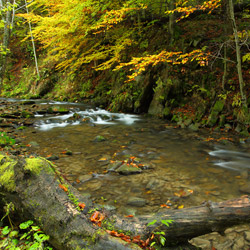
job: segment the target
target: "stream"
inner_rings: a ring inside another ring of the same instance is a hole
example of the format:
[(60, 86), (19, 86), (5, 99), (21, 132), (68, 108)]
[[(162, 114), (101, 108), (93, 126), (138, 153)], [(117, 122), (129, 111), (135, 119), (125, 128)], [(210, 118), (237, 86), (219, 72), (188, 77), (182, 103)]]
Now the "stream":
[[(71, 111), (69, 113), (56, 115), (38, 112), (34, 119), (34, 125), (18, 132), (23, 139), (23, 143), (30, 145), (31, 153), (51, 158), (60, 169), (64, 176), (84, 195), (91, 197), (93, 201), (119, 213), (126, 215), (132, 215), (156, 212), (164, 207), (171, 208), (180, 208), (198, 205), (207, 200), (218, 201), (230, 199), (244, 194), (241, 188), (249, 184), (250, 152), (250, 142), (234, 143), (229, 140), (219, 141), (212, 141), (208, 140), (211, 136), (208, 130), (201, 130), (197, 132), (187, 129), (176, 128), (166, 121), (137, 115), (118, 113), (113, 113), (86, 105), (74, 103), (41, 101), (35, 101), (40, 105), (56, 105)], [(112, 171), (112, 167), (117, 162), (128, 163), (132, 162), (136, 167), (141, 166), (140, 173), (131, 174)], [(217, 137), (228, 136), (218, 132)]]

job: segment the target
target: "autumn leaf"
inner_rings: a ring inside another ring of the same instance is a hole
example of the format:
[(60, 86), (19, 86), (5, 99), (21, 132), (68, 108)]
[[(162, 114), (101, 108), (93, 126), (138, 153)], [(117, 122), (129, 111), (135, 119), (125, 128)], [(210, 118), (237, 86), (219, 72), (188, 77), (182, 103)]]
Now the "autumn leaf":
[(101, 161), (107, 161), (107, 158), (103, 157), (104, 158), (100, 158), (98, 161), (100, 162)]
[(161, 207), (164, 208), (162, 207), (169, 208), (171, 207), (166, 204), (162, 204), (162, 205), (159, 206)]
[(85, 207), (86, 206), (85, 203), (78, 203), (79, 208), (83, 210)]
[(104, 220), (105, 216), (98, 211), (95, 211), (91, 216), (90, 218), (91, 222), (92, 222), (99, 226), (99, 227), (101, 226), (101, 222)]
[(67, 187), (63, 186), (65, 185), (59, 184), (59, 186), (63, 191), (67, 192), (68, 191)]
[(185, 208), (184, 207), (184, 205), (180, 205), (176, 208), (181, 209)]

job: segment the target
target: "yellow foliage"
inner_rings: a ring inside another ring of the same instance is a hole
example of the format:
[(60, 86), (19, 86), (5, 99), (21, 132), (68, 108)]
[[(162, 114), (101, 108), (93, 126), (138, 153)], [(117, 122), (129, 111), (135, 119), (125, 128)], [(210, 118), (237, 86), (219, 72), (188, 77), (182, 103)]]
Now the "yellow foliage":
[[(147, 7), (143, 5), (130, 7), (125, 5), (121, 6), (120, 2), (114, 1), (107, 2), (105, 8), (102, 2), (91, 0), (35, 0), (32, 4), (34, 10), (29, 14), (18, 15), (34, 23), (33, 34), (36, 40), (40, 42), (44, 48), (48, 50), (47, 60), (53, 62), (57, 65), (57, 69), (64, 70), (69, 68), (72, 73), (79, 69), (82, 64), (95, 62), (96, 70), (103, 70), (111, 67), (115, 63), (120, 62), (121, 53), (129, 46), (133, 43), (131, 37), (132, 31), (124, 30), (123, 26), (113, 29), (115, 25), (117, 25), (125, 19), (128, 14)], [(108, 45), (102, 43), (106, 36), (109, 41)], [(43, 10), (41, 15), (41, 9)]]
[(208, 63), (208, 59), (210, 54), (208, 51), (206, 54), (201, 50), (197, 49), (189, 53), (175, 52), (170, 51), (172, 52), (163, 51), (156, 55), (152, 55), (143, 57), (132, 58), (131, 62), (125, 63), (121, 63), (113, 70), (118, 70), (125, 67), (130, 66), (130, 71), (134, 71), (135, 72), (128, 76), (128, 82), (135, 80), (135, 76), (136, 77), (144, 71), (145, 71), (147, 66), (151, 65), (154, 66), (161, 62), (166, 63), (170, 63), (174, 65), (183, 64), (184, 64), (190, 61), (191, 62), (195, 60), (201, 65), (199, 66), (204, 66)]

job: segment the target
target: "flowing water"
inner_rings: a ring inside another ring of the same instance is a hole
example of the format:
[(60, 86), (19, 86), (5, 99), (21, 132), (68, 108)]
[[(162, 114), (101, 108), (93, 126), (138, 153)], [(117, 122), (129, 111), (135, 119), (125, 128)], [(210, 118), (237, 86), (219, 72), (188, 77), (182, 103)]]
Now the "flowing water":
[[(134, 115), (118, 113), (111, 113), (107, 111), (73, 103), (40, 102), (40, 104), (59, 105), (71, 109), (70, 114), (60, 115), (37, 114), (34, 127), (28, 128), (21, 132), (25, 137), (25, 143), (31, 143), (31, 151), (43, 156), (54, 155), (60, 157), (55, 162), (71, 183), (81, 192), (85, 195), (91, 196), (94, 201), (118, 210), (121, 214), (138, 214), (155, 212), (161, 209), (162, 203), (171, 208), (186, 207), (201, 204), (204, 200), (220, 201), (240, 196), (241, 187), (249, 183), (248, 176), (250, 165), (250, 148), (245, 144), (234, 144), (229, 142), (225, 144), (205, 141), (210, 133), (202, 131), (196, 132), (186, 129), (175, 128), (167, 125), (165, 121)], [(108, 171), (111, 161), (126, 161), (131, 157), (135, 157), (146, 166), (140, 174), (126, 175)], [(96, 136), (103, 136), (105, 140), (97, 141)], [(72, 152), (72, 156), (62, 153), (68, 150)]]

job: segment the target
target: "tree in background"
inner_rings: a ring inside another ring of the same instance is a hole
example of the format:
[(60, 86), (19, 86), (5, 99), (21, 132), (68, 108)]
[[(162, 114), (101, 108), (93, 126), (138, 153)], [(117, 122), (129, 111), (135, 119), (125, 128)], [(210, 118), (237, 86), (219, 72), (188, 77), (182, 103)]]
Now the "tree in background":
[(1, 48), (0, 57), (0, 92), (2, 88), (3, 81), (5, 74), (7, 60), (8, 48), (10, 37), (12, 27), (11, 26), (11, 19), (12, 21), (11, 15), (11, 11), (13, 7), (9, 0), (0, 0), (0, 11), (2, 16), (1, 25), (3, 29), (3, 35)]

